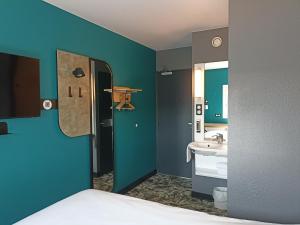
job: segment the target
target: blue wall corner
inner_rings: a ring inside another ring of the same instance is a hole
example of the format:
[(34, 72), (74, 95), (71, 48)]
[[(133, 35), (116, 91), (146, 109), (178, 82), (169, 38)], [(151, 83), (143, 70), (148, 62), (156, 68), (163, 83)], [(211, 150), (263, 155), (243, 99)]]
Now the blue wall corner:
[[(228, 83), (228, 69), (227, 68), (223, 69), (205, 70), (205, 98), (208, 102), (208, 108), (205, 112), (205, 123), (221, 123), (226, 124), (228, 123), (228, 119), (224, 119), (222, 116), (222, 107), (223, 85), (227, 85)], [(221, 114), (221, 117), (216, 117), (215, 114)]]
[[(5, 0), (0, 2), (0, 23), (1, 27), (0, 44), (0, 52), (6, 52), (39, 58), (41, 63), (41, 98), (57, 98), (56, 59), (56, 48), (88, 56), (108, 62), (113, 71), (115, 85), (124, 85), (143, 89), (144, 91), (133, 96), (133, 101), (136, 106), (136, 110), (132, 112), (115, 112), (115, 191), (120, 190), (144, 175), (156, 169), (155, 122), (155, 51), (86, 21), (39, 0), (29, 0), (25, 1), (13, 0)], [(5, 120), (9, 125), (11, 135), (0, 136), (0, 225), (10, 224), (72, 194), (90, 187), (90, 161), (89, 136), (70, 138), (63, 135), (58, 126), (58, 113), (56, 109), (48, 112), (43, 111), (39, 118)], [(139, 123), (139, 128), (134, 127), (134, 123)]]

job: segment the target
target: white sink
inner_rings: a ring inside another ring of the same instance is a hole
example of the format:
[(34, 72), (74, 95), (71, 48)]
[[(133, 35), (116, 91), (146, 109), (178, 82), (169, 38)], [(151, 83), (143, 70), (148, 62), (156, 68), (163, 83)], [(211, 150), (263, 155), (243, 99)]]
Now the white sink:
[(194, 142), (190, 143), (188, 147), (192, 150), (194, 150), (196, 154), (209, 155), (214, 156), (212, 155), (219, 156), (226, 156), (227, 154), (227, 144), (219, 144), (215, 142), (211, 141), (204, 141), (206, 140), (199, 142)]

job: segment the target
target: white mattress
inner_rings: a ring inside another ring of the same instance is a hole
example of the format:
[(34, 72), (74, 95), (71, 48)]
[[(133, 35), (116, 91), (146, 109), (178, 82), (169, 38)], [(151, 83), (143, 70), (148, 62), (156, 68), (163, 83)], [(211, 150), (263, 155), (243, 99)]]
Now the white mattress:
[(173, 207), (167, 206), (157, 203), (126, 196), (106, 192), (95, 190), (85, 190), (56, 203), (16, 223), (18, 225), (222, 225), (236, 225), (240, 224), (253, 225), (266, 224), (258, 222), (241, 220), (210, 215), (204, 213)]

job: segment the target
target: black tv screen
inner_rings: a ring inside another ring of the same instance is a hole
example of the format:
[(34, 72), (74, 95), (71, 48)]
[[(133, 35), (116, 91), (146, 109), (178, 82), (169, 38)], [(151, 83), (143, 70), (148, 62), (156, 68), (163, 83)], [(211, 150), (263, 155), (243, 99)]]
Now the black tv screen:
[(6, 118), (31, 117), (36, 117), (40, 116), (40, 91), (39, 68), (39, 60), (37, 59), (9, 54), (4, 53), (0, 53), (0, 119)]

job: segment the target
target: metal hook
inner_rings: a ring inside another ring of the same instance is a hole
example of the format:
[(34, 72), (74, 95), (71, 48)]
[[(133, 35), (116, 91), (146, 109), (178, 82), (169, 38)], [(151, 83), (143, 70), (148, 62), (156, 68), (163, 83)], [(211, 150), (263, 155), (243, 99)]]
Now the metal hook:
[(69, 92), (68, 97), (73, 97), (72, 93), (71, 86), (69, 86), (68, 91)]
[(80, 86), (79, 89), (79, 98), (80, 98), (84, 97), (82, 95), (82, 91)]

